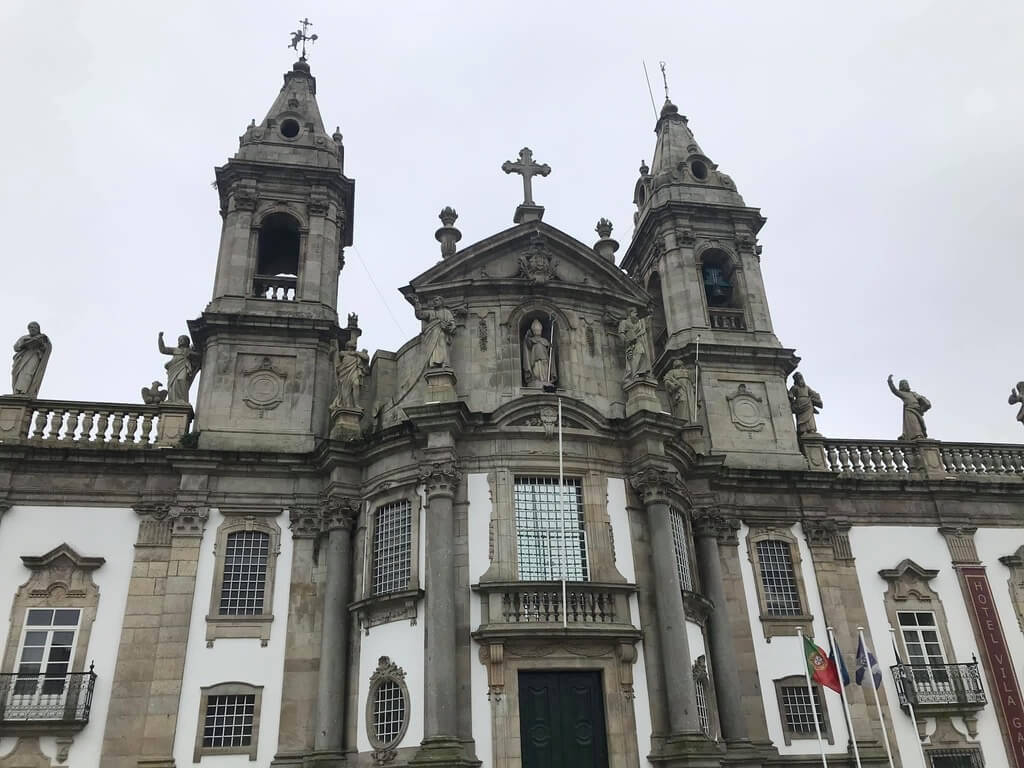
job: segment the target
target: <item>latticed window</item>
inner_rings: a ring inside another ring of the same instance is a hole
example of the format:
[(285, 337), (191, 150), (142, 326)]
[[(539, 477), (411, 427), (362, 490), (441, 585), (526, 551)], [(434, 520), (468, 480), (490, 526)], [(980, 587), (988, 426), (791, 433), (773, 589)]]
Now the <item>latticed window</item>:
[(688, 540), (685, 520), (680, 510), (670, 507), (670, 518), (673, 541), (680, 584), (682, 589), (688, 591), (693, 591), (693, 583), (690, 566)]
[(589, 580), (581, 481), (577, 478), (566, 478), (561, 489), (557, 477), (515, 477), (514, 496), (519, 578), (523, 580), (561, 580), (585, 581)]
[(412, 506), (410, 500), (401, 500), (380, 506), (377, 510), (374, 529), (371, 583), (374, 596), (402, 590), (408, 588), (411, 576), (412, 552)]
[(929, 750), (927, 754), (932, 768), (983, 768), (984, 764), (980, 750), (972, 749), (948, 749), (944, 750)]
[(261, 531), (244, 530), (232, 532), (226, 537), (223, 576), (218, 611), (219, 615), (258, 615), (263, 614), (266, 588), (268, 560), (270, 548), (270, 535)]
[[(779, 690), (780, 694), (780, 703), (782, 711), (785, 729), (795, 738), (816, 738), (815, 713), (817, 714), (818, 725), (823, 735), (827, 732), (828, 727), (819, 688), (815, 687), (809, 692), (807, 686), (781, 686)], [(811, 695), (813, 695), (813, 707)]]
[(699, 677), (695, 677), (695, 687), (697, 711), (700, 730), (710, 737), (711, 735), (710, 717), (708, 703), (708, 698), (705, 681)]
[(374, 732), (379, 743), (384, 746), (389, 746), (396, 742), (403, 729), (406, 716), (406, 703), (404, 694), (399, 684), (392, 680), (384, 680), (376, 689), (373, 702), (373, 716)]
[(252, 744), (256, 696), (251, 694), (231, 695), (208, 695), (203, 731), (202, 748), (222, 748), (247, 747)]
[(794, 616), (803, 614), (789, 543), (778, 539), (767, 539), (756, 542), (756, 548), (766, 613), (775, 616)]

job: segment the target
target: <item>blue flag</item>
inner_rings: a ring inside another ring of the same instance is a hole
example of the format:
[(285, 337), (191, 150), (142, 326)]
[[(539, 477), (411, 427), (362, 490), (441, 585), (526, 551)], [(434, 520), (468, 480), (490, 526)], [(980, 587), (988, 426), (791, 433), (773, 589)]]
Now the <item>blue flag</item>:
[(855, 677), (857, 684), (863, 685), (866, 672), (870, 667), (872, 681), (876, 689), (881, 685), (882, 679), (882, 672), (874, 655), (867, 650), (862, 640), (859, 640), (856, 658), (856, 668)]
[(830, 637), (830, 648), (829, 661), (836, 665), (841, 682), (844, 687), (849, 685), (851, 680), (837, 642), (833, 643)]

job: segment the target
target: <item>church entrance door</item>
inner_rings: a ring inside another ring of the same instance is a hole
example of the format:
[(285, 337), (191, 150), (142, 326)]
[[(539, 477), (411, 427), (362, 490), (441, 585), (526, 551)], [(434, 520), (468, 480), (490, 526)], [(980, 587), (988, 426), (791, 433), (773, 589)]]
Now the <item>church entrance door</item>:
[(519, 676), (522, 768), (608, 768), (606, 731), (600, 671), (520, 671)]

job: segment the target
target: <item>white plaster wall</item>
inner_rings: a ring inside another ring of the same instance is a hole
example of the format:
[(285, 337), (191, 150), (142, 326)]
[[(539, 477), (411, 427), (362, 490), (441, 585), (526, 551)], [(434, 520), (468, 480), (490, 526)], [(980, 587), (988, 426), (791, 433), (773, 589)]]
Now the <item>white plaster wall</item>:
[[(95, 662), (96, 681), (89, 725), (75, 735), (67, 763), (80, 766), (99, 766), (101, 749), (133, 560), (138, 523), (136, 514), (129, 508), (16, 506), (7, 511), (0, 523), (0, 615), (5, 619), (0, 637), (0, 655), (5, 654), (10, 614), (16, 591), (31, 575), (20, 559), (21, 555), (41, 555), (65, 542), (82, 556), (100, 556), (106, 559), (105, 565), (92, 572), (94, 582), (99, 588), (99, 604), (89, 643), (87, 661)], [(55, 738), (40, 739), (43, 752), (52, 758), (56, 753)], [(11, 751), (16, 743), (14, 738), (0, 738), (0, 757)]]
[[(958, 578), (952, 566), (948, 548), (942, 535), (932, 527), (854, 527), (849, 535), (868, 618), (869, 643), (883, 670), (883, 685), (894, 714), (894, 730), (901, 759), (906, 768), (923, 768), (923, 759), (917, 744), (916, 730), (909, 717), (899, 710), (897, 694), (889, 668), (897, 662), (889, 636), (889, 620), (885, 610), (884, 595), (888, 585), (877, 573), (882, 569), (892, 568), (907, 557), (922, 567), (940, 570), (930, 584), (940, 597), (947, 619), (952, 648), (945, 649), (950, 662), (969, 662), (973, 654), (981, 659)], [(998, 561), (998, 557), (1014, 552), (1024, 541), (1024, 529), (979, 529), (975, 535), (979, 558), (986, 567), (996, 606), (1011, 654), (1018, 663), (1024, 659), (1024, 636), (1019, 629), (1007, 586), (1009, 570)], [(990, 768), (1006, 768), (1008, 764), (992, 698), (989, 693), (989, 705), (980, 711), (978, 719), (978, 739), (981, 743), (986, 765)], [(966, 730), (960, 718), (954, 718), (954, 725), (965, 735)], [(929, 719), (927, 729), (930, 734), (934, 729), (934, 719)], [(988, 694), (988, 681), (983, 673), (982, 682)]]
[[(817, 754), (819, 750), (817, 739), (794, 739), (790, 745), (785, 744), (775, 688), (774, 680), (791, 675), (805, 675), (806, 663), (802, 642), (797, 636), (794, 628), (790, 636), (774, 636), (769, 643), (765, 637), (759, 617), (760, 612), (752, 565), (746, 555), (749, 527), (742, 525), (739, 534), (741, 572), (747, 603), (749, 619), (769, 736), (781, 754)], [(814, 618), (812, 627), (815, 643), (828, 651), (826, 626), (810, 554), (799, 525), (794, 525), (789, 530), (797, 540), (801, 562), (801, 572), (809, 604), (808, 609)], [(824, 743), (826, 753), (845, 753), (848, 735), (840, 695), (825, 688), (823, 692), (834, 737), (834, 744)], [(855, 646), (843, 651), (848, 657), (855, 651)], [(843, 638), (837, 638), (843, 645)]]
[[(174, 756), (178, 765), (191, 765), (192, 761), (201, 702), (201, 687), (235, 681), (263, 687), (258, 743), (257, 765), (268, 765), (277, 749), (288, 611), (289, 586), (293, 548), (287, 512), (274, 518), (281, 529), (280, 550), (276, 565), (273, 599), (273, 620), (269, 644), (263, 648), (259, 639), (217, 639), (211, 648), (206, 647), (206, 617), (209, 612), (214, 577), (216, 532), (225, 518), (216, 508), (212, 508), (201, 542), (174, 746)], [(203, 756), (203, 766), (252, 766), (246, 755)]]
[[(467, 514), (468, 534), (469, 584), (476, 584), (489, 566), (490, 559), (489, 526), (492, 505), (486, 473), (468, 474), (467, 481), (467, 493), (468, 507)], [(493, 754), (490, 706), (487, 694), (488, 687), (486, 667), (478, 661), (480, 644), (474, 639), (471, 643), (471, 723), (477, 758), (483, 762), (481, 768), (491, 768)], [(481, 616), (480, 599), (473, 594), (470, 599), (470, 631), (480, 626)]]

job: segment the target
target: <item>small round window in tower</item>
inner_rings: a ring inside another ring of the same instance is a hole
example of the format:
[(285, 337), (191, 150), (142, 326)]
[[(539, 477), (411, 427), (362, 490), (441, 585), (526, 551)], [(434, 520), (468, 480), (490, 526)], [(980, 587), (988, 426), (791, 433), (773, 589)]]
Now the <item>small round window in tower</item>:
[(690, 168), (695, 178), (702, 181), (707, 179), (708, 171), (706, 164), (699, 160), (695, 160), (690, 163)]
[(297, 120), (289, 118), (281, 122), (280, 131), (283, 136), (287, 138), (295, 138), (300, 133), (300, 126)]

